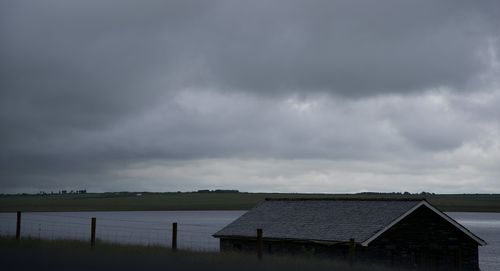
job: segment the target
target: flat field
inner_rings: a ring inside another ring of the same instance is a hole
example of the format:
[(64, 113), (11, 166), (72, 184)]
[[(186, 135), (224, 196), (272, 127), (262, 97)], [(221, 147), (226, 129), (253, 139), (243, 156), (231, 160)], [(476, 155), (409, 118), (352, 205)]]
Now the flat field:
[(118, 192), (116, 193), (100, 193), (53, 195), (0, 195), (0, 212), (27, 211), (142, 211), (175, 210), (247, 210), (267, 198), (360, 198), (364, 199), (375, 198), (407, 198), (425, 198), (443, 211), (484, 212), (500, 212), (500, 194), (457, 194), (423, 195), (381, 194), (295, 194), (273, 193), (183, 193), (142, 193)]
[(163, 247), (153, 247), (122, 245), (102, 243), (98, 243), (94, 249), (90, 248), (89, 243), (78, 241), (52, 241), (28, 239), (22, 239), (19, 243), (11, 238), (0, 237), (0, 259), (2, 270), (48, 270), (52, 271), (63, 270), (104, 270), (108, 271), (113, 270), (127, 271), (132, 270), (183, 270), (187, 271), (204, 270), (233, 271), (231, 270), (248, 271), (260, 270), (277, 271), (284, 270), (288, 271), (315, 270), (319, 271), (364, 270), (390, 270), (383, 267), (356, 265), (351, 267), (343, 262), (336, 262), (310, 257), (293, 257), (265, 255), (260, 262), (254, 254), (220, 253), (178, 251), (174, 253), (170, 249)]

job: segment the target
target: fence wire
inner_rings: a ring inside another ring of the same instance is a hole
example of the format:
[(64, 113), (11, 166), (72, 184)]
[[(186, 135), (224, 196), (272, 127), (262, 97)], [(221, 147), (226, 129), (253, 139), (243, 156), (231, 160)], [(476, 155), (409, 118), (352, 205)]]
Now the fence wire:
[[(172, 223), (177, 223), (177, 247), (180, 249), (198, 251), (219, 251), (218, 240), (212, 236), (216, 231), (220, 229), (220, 225), (192, 223), (178, 223), (174, 221), (130, 219), (107, 217), (98, 217), (96, 225), (96, 239), (104, 242), (135, 245), (158, 246), (171, 247), (172, 241)], [(91, 216), (76, 214), (68, 214), (62, 213), (58, 214), (48, 213), (22, 213), (21, 224), (21, 237), (50, 240), (90, 240), (91, 234)], [(0, 236), (16, 236), (16, 224), (17, 218), (15, 213), (0, 214)]]

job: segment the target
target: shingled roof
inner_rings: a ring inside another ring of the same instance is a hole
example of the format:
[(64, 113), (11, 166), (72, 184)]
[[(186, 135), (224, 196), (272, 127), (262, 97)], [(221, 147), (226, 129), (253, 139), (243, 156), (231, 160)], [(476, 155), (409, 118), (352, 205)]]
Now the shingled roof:
[(380, 200), (340, 199), (267, 199), (216, 233), (213, 237), (240, 238), (255, 238), (257, 228), (263, 229), (265, 238), (276, 239), (340, 242), (345, 242), (352, 238), (358, 243), (366, 245), (386, 230), (419, 207), (425, 205), (461, 230), (482, 245), (486, 243), (449, 217), (435, 208), (424, 200), (406, 200), (384, 199)]

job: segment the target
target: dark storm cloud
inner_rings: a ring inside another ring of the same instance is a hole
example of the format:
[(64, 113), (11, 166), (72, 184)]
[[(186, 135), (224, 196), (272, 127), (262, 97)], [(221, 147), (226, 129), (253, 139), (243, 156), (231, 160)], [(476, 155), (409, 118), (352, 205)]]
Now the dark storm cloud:
[[(166, 1), (147, 1), (140, 4), (132, 1), (56, 1), (40, 2), (12, 1), (2, 4), (2, 64), (7, 79), (6, 86), (12, 89), (40, 89), (56, 95), (68, 103), (88, 99), (94, 104), (93, 94), (99, 94), (108, 108), (108, 101), (117, 99), (129, 108), (135, 99), (147, 99), (148, 95), (139, 91), (163, 91), (184, 85), (263, 92), (324, 91), (346, 96), (362, 96), (380, 93), (418, 91), (426, 88), (443, 86), (459, 88), (489, 67), (489, 62), (479, 55), (491, 45), (490, 41), (498, 36), (498, 19), (492, 15), (500, 9), (496, 1), (482, 1), (476, 4), (464, 1), (318, 1), (313, 3), (306, 1)], [(164, 78), (159, 86), (158, 78)], [(42, 103), (44, 94), (38, 100)]]
[[(328, 158), (374, 157), (413, 146), (430, 151), (456, 148), (477, 134), (461, 129), (461, 114), (441, 118), (436, 124), (429, 123), (429, 114), (418, 104), (414, 114), (399, 109), (385, 115), (377, 110), (374, 119), (371, 105), (348, 110), (341, 104), (328, 104), (342, 109), (331, 111), (324, 105), (308, 119), (287, 109), (307, 105), (307, 99), (363, 100), (386, 95), (418, 95), (432, 88), (445, 88), (459, 94), (485, 86), (483, 76), (494, 74), (499, 34), (499, 1), (164, 1), (1, 1), (0, 6), (0, 168), (3, 184), (43, 175), (45, 181), (55, 180), (57, 174), (92, 174), (123, 162), (153, 159), (186, 159), (231, 157)], [(467, 111), (474, 110), (479, 120), (489, 112), (458, 99), (457, 106)], [(291, 97), (306, 97), (288, 104), (283, 102)], [(343, 108), (356, 114), (343, 115)]]

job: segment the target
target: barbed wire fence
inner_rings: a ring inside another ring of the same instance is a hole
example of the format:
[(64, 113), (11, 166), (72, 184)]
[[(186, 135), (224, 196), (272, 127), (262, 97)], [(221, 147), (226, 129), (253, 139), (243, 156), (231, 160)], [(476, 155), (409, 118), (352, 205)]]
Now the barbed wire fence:
[[(96, 231), (92, 234), (91, 216), (72, 214), (42, 213), (25, 213), (19, 214), (19, 220), (16, 213), (3, 213), (0, 217), (0, 237), (16, 237), (49, 240), (70, 240), (89, 241), (94, 233), (95, 240), (110, 243), (151, 246), (173, 247), (172, 239), (176, 238), (176, 248), (184, 250), (199, 251), (219, 251), (218, 240), (212, 236), (220, 227), (219, 225), (207, 224), (184, 223), (175, 221), (162, 221), (98, 217), (96, 221)], [(178, 224), (174, 231), (174, 223)]]

